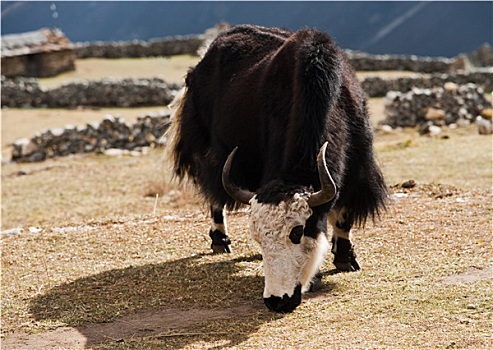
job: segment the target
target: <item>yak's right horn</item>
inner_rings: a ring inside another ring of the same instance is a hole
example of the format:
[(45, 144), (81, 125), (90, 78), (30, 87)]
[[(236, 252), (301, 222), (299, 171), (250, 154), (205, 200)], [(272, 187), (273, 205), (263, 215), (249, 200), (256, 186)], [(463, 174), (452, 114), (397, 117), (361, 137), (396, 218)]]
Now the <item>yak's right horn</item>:
[(320, 149), (317, 158), (317, 164), (320, 182), (321, 186), (321, 190), (312, 194), (308, 199), (308, 203), (310, 207), (315, 207), (327, 203), (332, 200), (335, 196), (337, 192), (336, 186), (331, 176), (326, 164), (325, 155), (328, 142), (325, 142)]

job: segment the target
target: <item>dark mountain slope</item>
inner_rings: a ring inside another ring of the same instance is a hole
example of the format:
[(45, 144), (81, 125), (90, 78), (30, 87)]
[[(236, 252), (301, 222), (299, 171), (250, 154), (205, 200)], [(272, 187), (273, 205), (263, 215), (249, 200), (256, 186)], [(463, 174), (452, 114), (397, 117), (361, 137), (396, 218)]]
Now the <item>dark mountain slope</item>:
[(362, 50), (372, 53), (387, 53), (410, 54), (452, 57), (460, 53), (472, 51), (485, 42), (492, 43), (493, 4), (489, 2), (464, 1), (460, 2), (413, 2), (399, 1), (391, 2), (367, 1), (337, 2), (254, 2), (250, 1), (236, 2), (231, 1), (169, 2), (148, 1), (134, 2), (77, 1), (54, 1), (8, 2), (2, 1), (2, 34), (16, 33), (34, 30), (44, 27), (60, 27), (72, 41), (87, 41), (142, 40), (173, 35), (202, 33), (206, 29), (223, 20), (232, 24), (248, 23), (289, 28), (294, 30), (306, 26), (316, 27), (332, 34), (343, 47), (355, 50)]

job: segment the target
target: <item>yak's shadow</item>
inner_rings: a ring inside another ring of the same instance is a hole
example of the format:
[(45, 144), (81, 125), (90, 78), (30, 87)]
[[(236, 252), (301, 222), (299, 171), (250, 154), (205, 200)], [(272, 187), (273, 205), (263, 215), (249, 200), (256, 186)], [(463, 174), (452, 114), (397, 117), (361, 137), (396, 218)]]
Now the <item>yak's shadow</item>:
[[(257, 260), (259, 268), (261, 256), (257, 255), (242, 257), (232, 260), (217, 261), (209, 256), (198, 255), (192, 257), (161, 263), (110, 270), (54, 287), (45, 294), (33, 299), (30, 304), (30, 310), (36, 320), (58, 324), (63, 323), (78, 330), (85, 337), (85, 346), (94, 346), (110, 341), (126, 341), (126, 339), (147, 337), (158, 341), (162, 339), (173, 348), (180, 348), (194, 341), (212, 341), (231, 346), (242, 343), (263, 324), (284, 316), (270, 312), (263, 306), (262, 299), (263, 277), (256, 273), (246, 274), (243, 264), (248, 264)], [(324, 292), (330, 291), (333, 286), (325, 286)]]

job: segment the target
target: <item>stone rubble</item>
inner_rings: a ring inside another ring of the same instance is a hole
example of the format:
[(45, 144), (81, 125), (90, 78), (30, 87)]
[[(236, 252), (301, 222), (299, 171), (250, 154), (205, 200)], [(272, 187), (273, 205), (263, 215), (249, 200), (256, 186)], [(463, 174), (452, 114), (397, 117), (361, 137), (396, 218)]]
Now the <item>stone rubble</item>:
[(36, 79), (30, 78), (21, 78), (9, 79), (2, 76), (1, 81), (1, 107), (22, 108), (38, 107), (59, 108), (74, 108), (79, 106), (112, 107), (164, 106), (169, 104), (181, 87), (176, 84), (169, 84), (162, 79), (157, 78), (149, 79), (105, 79), (94, 81), (80, 82), (67, 84), (55, 89), (45, 90), (41, 89)]
[[(371, 55), (355, 52), (348, 52), (349, 59), (357, 70), (373, 71), (392, 70), (403, 70), (425, 73), (419, 77), (409, 78), (383, 79), (379, 77), (368, 77), (361, 83), (369, 97), (385, 97), (385, 112), (387, 116), (379, 128), (390, 133), (395, 127), (417, 127), (421, 134), (440, 135), (442, 125), (455, 127), (476, 122), (480, 133), (491, 133), (492, 104), (485, 99), (484, 91), (493, 91), (493, 75), (491, 47), (485, 46), (470, 56), (463, 55), (454, 59), (407, 56)], [(69, 125), (61, 129), (55, 128), (36, 133), (31, 139), (19, 139), (13, 143), (12, 160), (20, 162), (35, 162), (58, 156), (80, 153), (95, 152), (111, 156), (137, 156), (146, 153), (150, 147), (156, 147), (165, 142), (162, 137), (169, 124), (169, 112), (139, 118), (135, 124), (128, 124), (121, 117), (108, 115), (103, 121), (82, 126)], [(8, 79), (1, 76), (1, 107), (23, 108), (40, 107), (50, 108), (105, 107), (165, 106), (172, 101), (182, 86), (170, 84), (161, 79), (125, 79), (121, 80), (107, 79), (68, 84), (55, 89), (43, 90), (34, 78)], [(84, 43), (75, 45), (79, 58), (92, 57), (112, 58), (162, 56), (181, 54), (195, 54), (207, 39), (207, 35), (200, 35), (142, 42), (118, 43)], [(472, 68), (485, 65), (487, 68)]]
[(411, 55), (372, 55), (361, 52), (347, 50), (347, 53), (353, 67), (358, 71), (374, 71), (389, 70), (408, 71), (424, 73), (445, 73), (450, 71), (451, 67), (454, 63), (455, 59), (440, 57), (436, 58), (428, 57), (422, 57)]
[(426, 88), (430, 89), (435, 87), (442, 86), (448, 82), (452, 82), (458, 85), (462, 85), (472, 83), (482, 87), (486, 91), (493, 91), (493, 68), (484, 68), (482, 69), (477, 69), (468, 73), (462, 72), (457, 72), (446, 74), (437, 74), (425, 75), (421, 77), (401, 77), (394, 79), (385, 79), (375, 76), (369, 76), (362, 81), (362, 85), (369, 97), (384, 97), (390, 91), (408, 92), (415, 88)]
[[(87, 106), (102, 107), (106, 106), (119, 107), (154, 106), (168, 105), (182, 87), (176, 84), (169, 84), (162, 79), (157, 78), (151, 79), (125, 79), (121, 80), (109, 79), (67, 84), (61, 87), (44, 91), (40, 87), (36, 79), (30, 78), (21, 78), (9, 79), (2, 76), (1, 83), (1, 107), (22, 108), (38, 107), (57, 108), (75, 108), (79, 106)], [(484, 69), (469, 73), (436, 74), (420, 77), (412, 78), (382, 79), (378, 77), (368, 77), (361, 83), (369, 97), (383, 97), (390, 91), (407, 92), (416, 87), (423, 88), (432, 88), (444, 85), (447, 81), (460, 85), (472, 83), (482, 87), (486, 91), (493, 91), (493, 69)]]
[(491, 104), (485, 97), (483, 89), (472, 83), (461, 85), (448, 82), (443, 87), (427, 88), (415, 88), (407, 92), (389, 91), (384, 99), (386, 119), (381, 122), (382, 125), (387, 125), (393, 128), (400, 127), (413, 127), (420, 126), (425, 124), (439, 126), (455, 124), (460, 125), (467, 125), (475, 121), (476, 117), (487, 111), (491, 108)]
[(142, 41), (136, 40), (128, 42), (80, 42), (74, 44), (74, 49), (78, 58), (123, 58), (154, 57), (178, 55), (189, 54), (194, 55), (202, 44), (205, 39), (205, 35), (185, 35), (183, 36), (176, 36), (154, 39), (147, 41)]
[(135, 156), (147, 153), (149, 148), (160, 146), (162, 136), (169, 126), (170, 113), (162, 111), (154, 115), (147, 115), (143, 117), (139, 117), (135, 123), (129, 124), (122, 117), (108, 115), (100, 122), (96, 122), (81, 126), (68, 125), (63, 128), (48, 129), (37, 133), (30, 139), (25, 138), (16, 140), (13, 144), (12, 161), (21, 162), (35, 162), (59, 156), (66, 156), (72, 154), (94, 152), (113, 156), (128, 155)]

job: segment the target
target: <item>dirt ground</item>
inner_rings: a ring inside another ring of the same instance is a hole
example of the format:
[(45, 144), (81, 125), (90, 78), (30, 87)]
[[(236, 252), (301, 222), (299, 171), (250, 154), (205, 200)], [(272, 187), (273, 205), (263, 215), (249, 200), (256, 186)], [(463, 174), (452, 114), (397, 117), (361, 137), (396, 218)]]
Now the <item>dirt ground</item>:
[(491, 289), (492, 285), (491, 226), (491, 190), (461, 190), (450, 186), (420, 185), (412, 189), (393, 188), (391, 209), (377, 224), (355, 230), (354, 234), (362, 272), (346, 274), (334, 274), (329, 260), (325, 265), (322, 290), (305, 295), (303, 303), (294, 313), (283, 315), (270, 313), (263, 305), (261, 298), (262, 283), (261, 258), (248, 236), (246, 210), (230, 216), (230, 228), (235, 251), (229, 255), (211, 255), (208, 250), (207, 213), (201, 206), (191, 205), (186, 208), (171, 209), (165, 204), (156, 214), (76, 223), (60, 227), (48, 224), (3, 237), (4, 321), (3, 349), (79, 349), (83, 348), (114, 349), (282, 348), (324, 348), (329, 345), (334, 348), (451, 348), (486, 349), (491, 347)]
[[(378, 221), (353, 231), (362, 272), (333, 275), (330, 254), (325, 264), (321, 291), (306, 294), (302, 305), (292, 314), (280, 315), (269, 312), (262, 303), (263, 276), (258, 246), (248, 237), (248, 210), (231, 213), (228, 221), (234, 251), (227, 255), (212, 255), (209, 249), (208, 210), (192, 191), (167, 181), (166, 168), (160, 165), (161, 149), (140, 157), (116, 157), (85, 155), (54, 159), (34, 164), (2, 164), (2, 349), (105, 349), (300, 348), (348, 348), (357, 349), (400, 348), (413, 349), (438, 348), (491, 349), (492, 236), (491, 153), (482, 153), (491, 143), (491, 137), (478, 136), (472, 128), (450, 131), (448, 139), (421, 138), (405, 130), (396, 134), (377, 134), (377, 152), (392, 192), (392, 200), (388, 212)], [(397, 184), (413, 178), (418, 182), (416, 187), (406, 190)], [(425, 179), (441, 179), (452, 184), (429, 184)], [(453, 172), (458, 176), (442, 177)], [(459, 154), (460, 162), (452, 161)]]
[[(356, 252), (363, 270), (353, 273), (334, 273), (330, 252), (322, 269), (323, 275), (321, 290), (305, 294), (302, 303), (292, 314), (278, 314), (267, 311), (262, 301), (263, 280), (262, 257), (248, 230), (248, 208), (229, 214), (228, 224), (233, 250), (232, 254), (212, 255), (210, 249), (208, 209), (190, 188), (169, 182), (169, 169), (161, 162), (162, 150), (158, 149), (139, 157), (115, 157), (89, 154), (54, 159), (32, 164), (2, 163), (2, 283), (1, 296), (2, 318), (1, 349), (8, 349), (282, 349), (493, 349), (492, 330), (493, 267), (492, 242), (492, 136), (479, 136), (474, 126), (456, 129), (445, 129), (440, 136), (433, 138), (419, 136), (415, 129), (376, 133), (376, 153), (392, 192), (389, 210), (377, 221), (353, 230)], [(102, 118), (107, 111), (3, 110), (2, 115), (3, 152), (15, 137), (29, 137), (40, 128), (67, 125), (65, 118), (83, 123), (87, 118)], [(382, 99), (371, 99), (370, 107), (375, 123), (383, 117)], [(129, 120), (146, 112), (132, 109), (117, 111)], [(403, 189), (402, 183), (414, 179), (417, 186)]]

